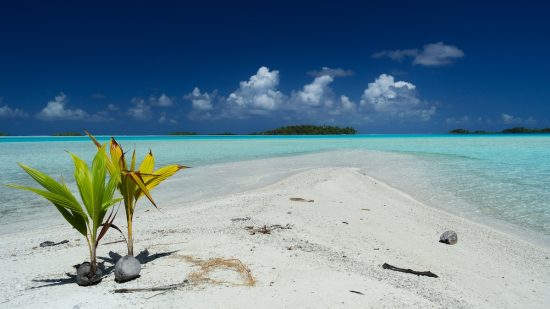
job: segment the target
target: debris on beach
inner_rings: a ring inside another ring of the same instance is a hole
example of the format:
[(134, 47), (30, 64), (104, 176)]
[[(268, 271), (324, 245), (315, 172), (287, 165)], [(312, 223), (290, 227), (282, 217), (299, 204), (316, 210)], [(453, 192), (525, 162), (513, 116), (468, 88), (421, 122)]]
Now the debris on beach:
[(135, 257), (127, 255), (118, 260), (115, 265), (115, 280), (117, 283), (121, 283), (129, 281), (139, 277), (141, 269), (141, 265), (139, 261)]
[(251, 217), (247, 216), (248, 217), (244, 217), (232, 218), (231, 221), (234, 222), (247, 221), (251, 219)]
[(185, 286), (189, 284), (189, 281), (186, 279), (181, 283), (162, 286), (158, 287), (144, 288), (128, 288), (116, 289), (115, 288), (114, 293), (124, 293), (143, 292), (151, 292), (164, 291), (175, 290)]
[(67, 243), (70, 241), (68, 240), (62, 240), (64, 241), (56, 242), (58, 243), (51, 241), (45, 241), (39, 244), (41, 245), (38, 246), (42, 247), (46, 247), (55, 246)]
[(288, 224), (284, 226), (282, 225), (277, 224), (275, 225), (264, 225), (260, 227), (248, 226), (245, 227), (246, 230), (249, 230), (250, 235), (255, 235), (256, 233), (267, 234), (271, 234), (272, 230), (283, 229), (292, 229), (292, 225)]
[(456, 232), (451, 230), (448, 230), (441, 234), (439, 242), (442, 243), (453, 245), (457, 243), (458, 239)]
[(295, 197), (291, 197), (290, 199), (291, 201), (300, 202), (304, 202), (313, 203), (314, 201), (313, 199), (309, 200), (302, 198)]
[(438, 278), (438, 276), (430, 271), (416, 271), (411, 269), (407, 269), (401, 268), (391, 265), (387, 263), (385, 263), (381, 266), (385, 269), (387, 269), (399, 272), (408, 273), (413, 274), (419, 276), (426, 276), (436, 278)]
[(364, 293), (357, 291), (353, 290), (349, 290), (349, 292), (361, 295), (364, 295)]
[[(253, 277), (249, 268), (238, 259), (233, 259), (213, 258), (205, 261), (205, 260), (200, 259), (189, 256), (183, 256), (183, 259), (195, 266), (201, 267), (200, 269), (189, 274), (188, 278), (191, 284), (197, 285), (202, 284), (208, 284), (221, 285), (226, 284), (236, 286), (255, 286), (256, 281)], [(225, 278), (216, 279), (211, 276), (215, 272), (218, 277), (220, 275), (220, 271), (230, 271), (239, 275), (241, 279), (236, 281)]]

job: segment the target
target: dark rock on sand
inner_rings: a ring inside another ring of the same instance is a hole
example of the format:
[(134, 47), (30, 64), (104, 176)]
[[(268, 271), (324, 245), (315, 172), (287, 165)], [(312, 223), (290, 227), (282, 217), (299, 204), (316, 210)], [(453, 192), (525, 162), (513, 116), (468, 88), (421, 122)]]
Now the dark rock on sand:
[(115, 265), (115, 281), (120, 283), (128, 281), (134, 279), (138, 277), (141, 270), (141, 265), (139, 261), (133, 256), (128, 255), (119, 259)]
[(102, 280), (102, 271), (98, 268), (96, 268), (96, 272), (93, 276), (89, 276), (90, 268), (90, 263), (86, 262), (80, 264), (77, 269), (77, 277), (76, 275), (77, 284), (81, 286), (85, 286), (94, 285), (98, 283)]
[(440, 237), (440, 238), (439, 242), (447, 244), (452, 245), (456, 244), (458, 240), (456, 232), (451, 230), (447, 230), (449, 231), (445, 231)]

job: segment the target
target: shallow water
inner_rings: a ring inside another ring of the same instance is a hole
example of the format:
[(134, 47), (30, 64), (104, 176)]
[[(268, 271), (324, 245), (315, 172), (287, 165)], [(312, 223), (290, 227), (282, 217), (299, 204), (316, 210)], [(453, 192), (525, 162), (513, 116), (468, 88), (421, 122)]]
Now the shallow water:
[[(186, 182), (181, 192), (186, 195), (185, 201), (212, 196), (206, 189), (226, 193), (268, 182), (253, 175), (262, 173), (260, 163), (239, 166), (224, 164), (232, 162), (316, 153), (320, 155), (294, 157), (289, 160), (264, 160), (263, 165), (272, 173), (283, 176), (285, 168), (302, 168), (324, 166), (353, 166), (364, 168), (366, 172), (408, 193), (430, 205), (447, 209), (465, 216), (494, 218), (543, 235), (550, 235), (550, 135), (502, 135), (480, 136), (418, 135), (359, 135), (355, 136), (321, 136), (299, 137), (265, 136), (232, 136), (222, 137), (204, 136), (178, 137), (160, 136), (124, 136), (117, 138), (126, 150), (132, 150), (135, 145), (140, 158), (152, 148), (158, 164), (177, 163), (196, 167), (180, 174), (177, 179)], [(85, 137), (8, 137), (0, 139), (0, 184), (13, 183), (33, 185), (32, 180), (16, 165), (19, 161), (57, 177), (63, 176), (68, 181), (72, 181), (72, 163), (66, 151), (71, 151), (91, 161), (96, 147)], [(58, 214), (47, 203), (31, 194), (1, 186), (0, 191), (0, 234), (30, 221), (37, 222), (40, 217), (50, 218)], [(228, 184), (219, 179), (240, 178)], [(332, 150), (346, 150), (335, 154)]]

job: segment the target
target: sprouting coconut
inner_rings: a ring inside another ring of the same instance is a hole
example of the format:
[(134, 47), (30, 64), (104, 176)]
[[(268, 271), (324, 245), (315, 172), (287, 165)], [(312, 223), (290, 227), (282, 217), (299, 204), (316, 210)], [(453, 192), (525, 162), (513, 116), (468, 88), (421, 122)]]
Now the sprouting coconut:
[(98, 149), (90, 169), (87, 163), (75, 155), (71, 154), (75, 167), (74, 175), (83, 206), (71, 192), (64, 181), (58, 182), (46, 174), (20, 163), (19, 165), (38, 183), (45, 189), (41, 189), (16, 185), (8, 185), (14, 188), (31, 191), (43, 197), (51, 202), (68, 222), (80, 233), (85, 237), (89, 248), (90, 262), (86, 262), (80, 265), (77, 271), (77, 284), (84, 286), (100, 283), (103, 273), (97, 268), (96, 253), (99, 242), (111, 226), (116, 214), (112, 212), (105, 218), (109, 209), (115, 204), (121, 201), (121, 198), (113, 198), (118, 182), (116, 178), (112, 176), (107, 182), (106, 154), (104, 145)]

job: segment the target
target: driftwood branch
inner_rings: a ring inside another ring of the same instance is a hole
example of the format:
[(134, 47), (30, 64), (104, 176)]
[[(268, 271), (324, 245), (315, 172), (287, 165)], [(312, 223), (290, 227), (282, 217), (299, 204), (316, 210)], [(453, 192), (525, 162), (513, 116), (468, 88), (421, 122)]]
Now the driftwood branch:
[(438, 278), (438, 276), (430, 271), (416, 271), (409, 269), (400, 268), (395, 266), (390, 265), (390, 264), (385, 263), (381, 266), (385, 269), (387, 269), (399, 272), (408, 273), (420, 276), (426, 276), (431, 277)]
[(70, 241), (68, 240), (64, 240), (59, 242), (47, 241), (40, 243), (39, 247), (46, 247), (55, 246), (67, 243)]
[(291, 201), (300, 202), (307, 202), (312, 203), (315, 201), (313, 200), (309, 200), (302, 198), (293, 197), (289, 198)]
[(275, 225), (266, 225), (259, 227), (255, 228), (254, 226), (246, 226), (245, 229), (249, 231), (250, 235), (255, 235), (256, 233), (265, 234), (271, 234), (271, 231), (279, 229), (292, 229), (292, 225), (288, 224), (284, 226), (277, 224)]
[(181, 283), (168, 285), (158, 287), (146, 288), (128, 288), (116, 289), (115, 288), (114, 293), (125, 293), (144, 292), (149, 292), (162, 291), (175, 290), (179, 288), (183, 287), (189, 284), (189, 280), (185, 280)]

